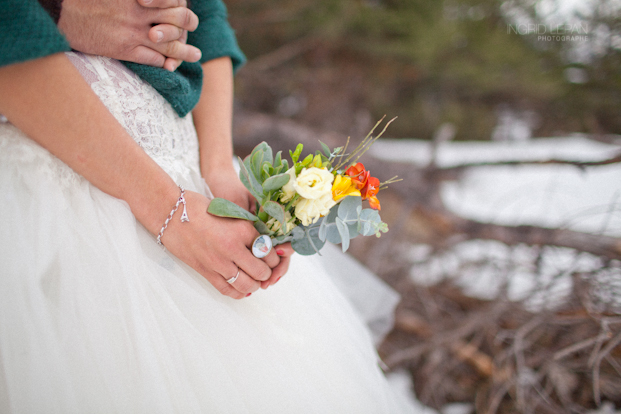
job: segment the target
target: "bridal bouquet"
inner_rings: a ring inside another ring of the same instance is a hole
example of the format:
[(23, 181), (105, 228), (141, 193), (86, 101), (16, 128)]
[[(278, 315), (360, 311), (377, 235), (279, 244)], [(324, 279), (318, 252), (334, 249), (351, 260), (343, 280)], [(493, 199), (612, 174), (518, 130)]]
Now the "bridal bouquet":
[[(359, 235), (380, 237), (381, 233), (388, 231), (387, 223), (382, 222), (379, 214), (380, 203), (377, 197), (378, 191), (390, 183), (395, 182), (395, 178), (383, 183), (371, 176), (359, 159), (394, 119), (387, 123), (379, 135), (373, 138), (372, 134), (382, 121), (383, 117), (353, 152), (347, 154), (347, 145), (332, 150), (322, 142), (322, 150), (302, 158), (303, 145), (299, 144), (294, 151), (289, 151), (292, 166), (283, 158), (280, 150), (274, 157), (272, 149), (267, 143), (263, 142), (255, 147), (250, 155), (240, 162), (240, 179), (257, 201), (257, 213), (253, 214), (226, 199), (216, 198), (211, 201), (207, 211), (215, 216), (251, 220), (260, 234), (270, 236), (272, 246), (291, 241), (294, 251), (304, 255), (318, 254), (325, 242), (340, 243), (344, 252), (348, 249), (350, 240)], [(370, 208), (363, 208), (363, 201), (367, 201)]]

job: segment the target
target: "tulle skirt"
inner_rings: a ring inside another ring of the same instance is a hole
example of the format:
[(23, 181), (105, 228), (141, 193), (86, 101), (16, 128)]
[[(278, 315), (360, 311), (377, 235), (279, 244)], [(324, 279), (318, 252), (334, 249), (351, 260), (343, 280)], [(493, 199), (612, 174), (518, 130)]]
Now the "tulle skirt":
[[(155, 239), (136, 221), (127, 204), (100, 191), (10, 124), (0, 124), (0, 335), (0, 413), (266, 413), (403, 413), (383, 375), (368, 331), (326, 273), (312, 258), (295, 256), (287, 275), (276, 285), (240, 301), (225, 297), (194, 271), (155, 243)], [(204, 194), (208, 191), (196, 167), (197, 154), (190, 154), (177, 171), (170, 172), (178, 183)]]

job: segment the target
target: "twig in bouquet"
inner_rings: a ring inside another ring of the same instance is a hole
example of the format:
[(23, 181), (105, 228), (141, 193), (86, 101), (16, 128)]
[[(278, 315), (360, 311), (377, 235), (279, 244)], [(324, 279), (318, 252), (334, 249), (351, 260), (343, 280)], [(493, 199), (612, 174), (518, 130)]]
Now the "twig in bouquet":
[(379, 190), (383, 190), (388, 188), (388, 185), (391, 184), (402, 181), (404, 180), (397, 177), (399, 176), (394, 176), (388, 180), (380, 183), (380, 185)]
[(335, 168), (337, 170), (350, 163), (355, 164), (377, 139), (381, 137), (388, 127), (397, 117), (392, 118), (384, 127), (378, 135), (374, 137), (372, 135), (375, 130), (381, 123), (385, 119), (386, 115), (384, 115), (375, 125), (363, 140), (356, 148), (352, 153), (348, 155), (344, 161), (341, 159), (339, 163)]
[[(347, 139), (346, 143), (341, 152), (341, 154), (339, 158), (339, 163), (336, 165), (343, 165), (343, 161), (342, 163), (343, 158), (347, 152), (348, 147), (350, 140), (350, 136), (348, 136)], [(335, 166), (334, 169), (337, 169)]]
[(382, 131), (375, 137), (370, 137), (370, 138), (366, 140), (366, 144), (363, 140), (363, 145), (356, 158), (353, 162), (355, 164), (370, 147), (375, 141), (381, 137), (386, 130), (389, 125), (396, 119), (396, 117), (392, 119), (384, 126), (384, 127)]

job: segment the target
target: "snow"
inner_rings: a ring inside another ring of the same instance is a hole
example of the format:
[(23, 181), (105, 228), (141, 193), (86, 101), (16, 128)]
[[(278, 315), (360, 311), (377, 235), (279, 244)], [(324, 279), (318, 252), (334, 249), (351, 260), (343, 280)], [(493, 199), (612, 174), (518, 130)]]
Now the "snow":
[[(485, 166), (468, 169), (459, 181), (442, 183), (441, 196), (446, 207), (460, 216), (484, 222), (506, 225), (533, 225), (621, 237), (621, 163), (582, 169), (568, 165)], [(470, 296), (491, 299), (503, 294), (511, 300), (522, 300), (533, 310), (553, 307), (563, 302), (572, 289), (574, 274), (591, 274), (594, 295), (602, 302), (621, 308), (621, 267), (618, 263), (604, 266), (600, 258), (570, 249), (548, 246), (541, 248), (522, 245), (512, 247), (496, 241), (468, 240), (457, 244), (445, 251), (435, 252), (427, 245), (410, 245), (403, 248), (402, 255), (411, 262), (410, 278), (420, 284), (432, 285), (449, 278)], [(444, 168), (464, 164), (509, 161), (530, 161), (556, 159), (575, 161), (594, 161), (607, 159), (621, 152), (621, 140), (608, 144), (590, 140), (580, 134), (568, 137), (532, 139), (524, 142), (442, 142), (436, 149), (436, 164)], [(428, 165), (432, 159), (433, 150), (430, 142), (418, 140), (379, 140), (369, 151), (372, 156), (390, 162), (399, 161), (422, 167)]]
[[(441, 194), (446, 207), (452, 211), (464, 217), (487, 222), (508, 225), (528, 224), (554, 228), (567, 228), (580, 231), (621, 237), (621, 163), (607, 166), (592, 167), (582, 170), (572, 165), (538, 165), (477, 167), (468, 170), (460, 181), (443, 183)], [(484, 163), (508, 161), (532, 161), (554, 159), (574, 161), (595, 161), (607, 159), (621, 152), (621, 140), (616, 144), (607, 144), (593, 141), (579, 135), (569, 137), (537, 139), (522, 142), (451, 142), (439, 144), (435, 160), (439, 167), (449, 167), (471, 163)], [(391, 162), (405, 162), (421, 167), (429, 164), (432, 158), (432, 148), (429, 142), (418, 140), (379, 140), (369, 151), (373, 157)]]

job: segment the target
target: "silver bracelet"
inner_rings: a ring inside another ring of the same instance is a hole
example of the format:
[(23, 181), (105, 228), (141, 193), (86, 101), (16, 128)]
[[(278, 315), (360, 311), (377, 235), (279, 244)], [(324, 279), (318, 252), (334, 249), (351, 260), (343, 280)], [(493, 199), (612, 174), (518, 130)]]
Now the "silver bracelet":
[(170, 221), (175, 213), (178, 209), (180, 204), (183, 203), (183, 212), (181, 218), (181, 222), (189, 222), (189, 218), (187, 214), (186, 205), (186, 201), (184, 196), (185, 194), (185, 189), (179, 184), (179, 188), (181, 192), (179, 197), (174, 207), (166, 219), (157, 237), (157, 243), (162, 246), (161, 238)]

